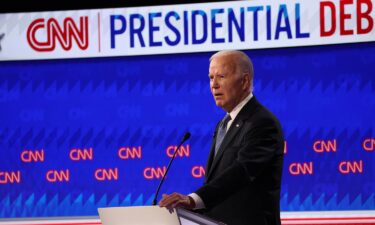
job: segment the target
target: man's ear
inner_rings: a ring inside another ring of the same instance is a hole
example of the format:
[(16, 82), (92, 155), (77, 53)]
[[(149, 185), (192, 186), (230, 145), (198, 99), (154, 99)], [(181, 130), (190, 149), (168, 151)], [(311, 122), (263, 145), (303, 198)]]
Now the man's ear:
[(244, 73), (242, 81), (242, 86), (243, 90), (248, 90), (250, 87), (250, 77), (248, 73)]

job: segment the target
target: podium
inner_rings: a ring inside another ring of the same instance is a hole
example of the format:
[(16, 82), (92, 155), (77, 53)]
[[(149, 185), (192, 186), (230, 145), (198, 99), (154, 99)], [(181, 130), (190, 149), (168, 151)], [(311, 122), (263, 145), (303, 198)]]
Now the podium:
[(175, 209), (171, 210), (157, 206), (136, 206), (134, 207), (117, 207), (99, 208), (98, 210), (102, 225), (225, 225), (224, 223), (218, 222), (205, 216), (180, 208)]

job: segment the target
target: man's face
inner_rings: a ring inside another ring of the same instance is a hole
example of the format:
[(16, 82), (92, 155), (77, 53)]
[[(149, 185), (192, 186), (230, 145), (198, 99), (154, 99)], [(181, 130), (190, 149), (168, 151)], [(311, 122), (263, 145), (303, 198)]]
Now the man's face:
[(227, 112), (231, 112), (236, 105), (240, 103), (243, 98), (245, 94), (246, 90), (244, 79), (245, 76), (242, 76), (239, 72), (235, 70), (235, 64), (230, 56), (226, 55), (222, 56), (218, 56), (212, 59), (209, 68), (210, 88), (217, 106), (223, 108)]

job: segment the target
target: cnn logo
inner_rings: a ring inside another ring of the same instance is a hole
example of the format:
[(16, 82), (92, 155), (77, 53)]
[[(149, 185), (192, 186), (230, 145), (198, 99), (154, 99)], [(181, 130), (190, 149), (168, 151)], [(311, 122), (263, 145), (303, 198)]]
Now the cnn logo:
[(27, 39), (28, 43), (35, 51), (42, 52), (46, 52), (53, 51), (56, 47), (56, 42), (58, 42), (65, 51), (71, 50), (73, 41), (74, 41), (81, 50), (84, 50), (88, 48), (89, 41), (88, 34), (88, 17), (86, 16), (84, 17), (80, 17), (79, 21), (79, 25), (70, 17), (64, 18), (63, 24), (59, 24), (57, 20), (53, 18), (46, 20), (44, 18), (40, 18), (33, 21), (29, 26), (27, 32)]

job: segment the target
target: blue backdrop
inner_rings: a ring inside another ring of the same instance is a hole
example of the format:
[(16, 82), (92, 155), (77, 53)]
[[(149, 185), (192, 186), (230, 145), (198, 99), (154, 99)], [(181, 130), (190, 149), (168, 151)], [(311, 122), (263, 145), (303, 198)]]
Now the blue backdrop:
[[(0, 187), (0, 217), (11, 217), (97, 215), (97, 207), (121, 205), (150, 205), (159, 179), (145, 179), (143, 175), (145, 167), (162, 167), (168, 163), (167, 147), (178, 143), (185, 131), (189, 130), (193, 135), (187, 143), (190, 147), (190, 157), (180, 157), (176, 159), (161, 191), (189, 193), (203, 183), (203, 178), (192, 178), (191, 171), (193, 166), (204, 165), (209, 152), (214, 127), (224, 114), (215, 105), (209, 89), (208, 68), (210, 53), (144, 56), (37, 61), (0, 62), (0, 167), (2, 183)], [(375, 43), (357, 44), (245, 51), (253, 60), (255, 70), (254, 95), (279, 118), (282, 124), (288, 148), (285, 158), (281, 202), (282, 211), (319, 210), (375, 210), (375, 150), (365, 151), (362, 146), (364, 139), (375, 138), (375, 73)], [(142, 146), (142, 158), (123, 160), (118, 157), (118, 151), (121, 146)], [(338, 168), (340, 161), (360, 161), (364, 162), (362, 173), (341, 174)], [(337, 152), (315, 153), (312, 147), (315, 140), (337, 140)], [(118, 180), (97, 181), (93, 174), (97, 168), (118, 168), (119, 173)], [(23, 150), (44, 149), (44, 162), (23, 163), (20, 157)], [(71, 148), (89, 148), (93, 149), (93, 160), (73, 161), (68, 157)], [(45, 177), (48, 170), (70, 170), (70, 182), (48, 182)], [(288, 167), (295, 162), (310, 162), (314, 164), (312, 174), (292, 175)], [(4, 172), (21, 171), (20, 183), (5, 182)]]

